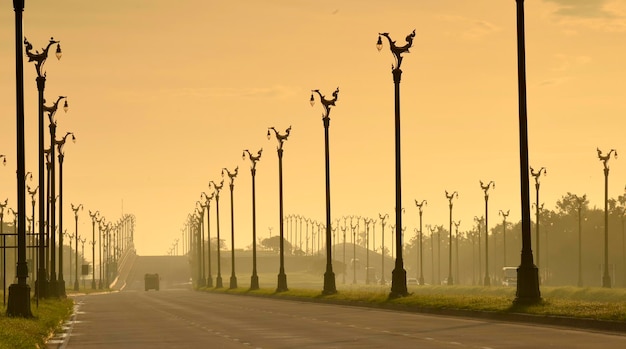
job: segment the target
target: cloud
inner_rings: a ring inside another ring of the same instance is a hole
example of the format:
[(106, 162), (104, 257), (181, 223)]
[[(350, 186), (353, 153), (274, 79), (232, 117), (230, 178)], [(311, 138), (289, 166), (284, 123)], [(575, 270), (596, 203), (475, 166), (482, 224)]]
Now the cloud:
[(542, 0), (546, 3), (556, 5), (556, 9), (552, 12), (560, 22), (558, 23), (571, 27), (565, 32), (569, 35), (577, 35), (581, 26), (585, 26), (594, 30), (606, 32), (622, 32), (626, 31), (626, 3), (622, 0)]
[(614, 18), (618, 16), (606, 8), (609, 3), (609, 0), (543, 0), (546, 2), (556, 4), (559, 8), (554, 13), (560, 16), (580, 18)]
[(438, 17), (442, 19), (442, 20), (460, 25), (462, 28), (462, 37), (466, 39), (470, 39), (474, 40), (479, 39), (492, 33), (496, 32), (500, 30), (500, 28), (493, 24), (484, 20), (474, 19), (466, 17), (453, 15), (442, 15)]

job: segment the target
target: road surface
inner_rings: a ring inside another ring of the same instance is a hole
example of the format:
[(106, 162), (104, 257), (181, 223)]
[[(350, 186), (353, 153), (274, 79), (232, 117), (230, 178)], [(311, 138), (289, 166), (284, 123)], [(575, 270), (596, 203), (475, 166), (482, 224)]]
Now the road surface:
[(262, 298), (257, 297), (193, 292), (188, 285), (180, 284), (156, 291), (144, 291), (135, 287), (120, 292), (76, 297), (77, 309), (75, 320), (69, 327), (68, 340), (58, 345), (49, 344), (49, 348), (89, 349), (104, 348), (344, 348), (584, 348), (626, 348), (626, 336), (491, 321), (428, 315), (355, 307)]

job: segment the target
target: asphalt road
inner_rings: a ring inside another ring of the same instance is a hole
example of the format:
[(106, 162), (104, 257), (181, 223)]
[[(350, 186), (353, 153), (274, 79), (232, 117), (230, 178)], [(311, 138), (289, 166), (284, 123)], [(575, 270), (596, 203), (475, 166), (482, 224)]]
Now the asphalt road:
[(58, 345), (49, 344), (49, 348), (89, 349), (100, 348), (324, 348), (585, 348), (626, 348), (626, 336), (491, 321), (416, 314), (364, 308), (198, 292), (190, 290), (189, 285), (179, 284), (157, 291), (145, 291), (134, 288), (115, 293), (78, 296), (76, 300), (78, 305), (75, 321), (68, 326), (69, 338)]

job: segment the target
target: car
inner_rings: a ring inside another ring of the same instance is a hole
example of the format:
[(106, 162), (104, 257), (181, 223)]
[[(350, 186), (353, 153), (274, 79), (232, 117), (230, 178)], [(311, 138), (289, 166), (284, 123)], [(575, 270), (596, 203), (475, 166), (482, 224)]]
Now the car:
[(415, 278), (407, 278), (407, 285), (417, 285), (419, 284), (417, 279)]
[(159, 284), (160, 278), (158, 273), (153, 274), (147, 273), (144, 276), (145, 287), (145, 291), (152, 289), (159, 291)]

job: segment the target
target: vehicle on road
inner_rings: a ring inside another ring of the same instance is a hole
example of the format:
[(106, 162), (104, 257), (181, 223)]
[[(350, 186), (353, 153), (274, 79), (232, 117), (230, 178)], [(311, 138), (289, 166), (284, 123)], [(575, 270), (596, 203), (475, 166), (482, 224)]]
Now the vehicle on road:
[(160, 280), (158, 272), (154, 274), (146, 273), (144, 277), (145, 285), (145, 291), (152, 289), (159, 291), (159, 282)]
[(502, 270), (502, 285), (505, 286), (516, 286), (517, 284), (517, 267), (503, 267)]

